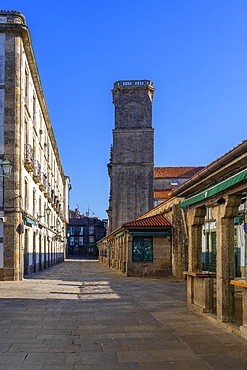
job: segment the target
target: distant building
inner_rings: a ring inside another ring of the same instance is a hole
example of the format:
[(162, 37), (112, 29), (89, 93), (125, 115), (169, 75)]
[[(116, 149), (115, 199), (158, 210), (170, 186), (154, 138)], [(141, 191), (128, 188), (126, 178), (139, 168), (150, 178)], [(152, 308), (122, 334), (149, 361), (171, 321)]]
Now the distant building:
[(98, 256), (98, 251), (97, 242), (101, 239), (106, 235), (107, 224), (107, 220), (101, 220), (96, 217), (91, 217), (80, 214), (77, 209), (74, 211), (70, 211), (69, 214), (70, 215), (69, 222), (67, 226), (67, 255), (93, 256)]
[(200, 166), (191, 167), (185, 166), (187, 167), (154, 167), (154, 204), (155, 206), (171, 198), (172, 196), (172, 190), (173, 190), (189, 179), (205, 167)]

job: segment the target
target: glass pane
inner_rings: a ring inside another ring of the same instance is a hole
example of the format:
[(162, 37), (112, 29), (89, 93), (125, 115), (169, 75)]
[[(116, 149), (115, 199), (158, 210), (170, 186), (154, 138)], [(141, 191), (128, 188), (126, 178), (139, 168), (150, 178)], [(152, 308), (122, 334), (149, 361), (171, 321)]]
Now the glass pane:
[(143, 249), (144, 249), (143, 251), (144, 261), (152, 261), (153, 259), (153, 253), (152, 238), (144, 238), (143, 243)]
[(143, 257), (142, 244), (142, 238), (133, 237), (133, 243), (132, 260), (135, 261), (143, 261)]

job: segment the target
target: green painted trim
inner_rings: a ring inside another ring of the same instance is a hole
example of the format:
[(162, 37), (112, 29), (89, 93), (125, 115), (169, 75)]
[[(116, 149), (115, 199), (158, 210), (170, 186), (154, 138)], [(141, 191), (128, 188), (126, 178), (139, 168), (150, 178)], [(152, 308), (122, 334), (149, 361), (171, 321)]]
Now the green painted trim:
[(214, 195), (225, 190), (230, 187), (238, 183), (247, 179), (247, 170), (245, 169), (239, 173), (219, 183), (196, 195), (191, 197), (180, 203), (180, 208), (183, 208), (192, 204), (194, 204), (209, 198)]
[(117, 238), (123, 235), (124, 233), (124, 231), (120, 232), (115, 235), (115, 238)]
[(167, 236), (171, 235), (171, 231), (169, 230), (166, 230), (162, 231), (129, 231), (132, 237), (133, 236)]

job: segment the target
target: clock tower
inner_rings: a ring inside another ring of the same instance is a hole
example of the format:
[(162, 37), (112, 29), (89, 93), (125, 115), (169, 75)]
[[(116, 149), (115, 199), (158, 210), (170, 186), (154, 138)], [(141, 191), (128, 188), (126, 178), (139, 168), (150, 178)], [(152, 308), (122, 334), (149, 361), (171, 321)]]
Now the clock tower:
[(119, 227), (124, 223), (133, 220), (153, 207), (154, 201), (153, 181), (154, 177), (154, 130), (152, 127), (152, 106), (154, 91), (153, 83), (149, 80), (129, 80), (116, 82), (112, 91), (115, 108), (115, 127), (113, 130), (113, 144), (111, 150), (111, 157), (108, 166), (110, 181), (110, 194), (108, 214), (109, 218), (109, 232)]

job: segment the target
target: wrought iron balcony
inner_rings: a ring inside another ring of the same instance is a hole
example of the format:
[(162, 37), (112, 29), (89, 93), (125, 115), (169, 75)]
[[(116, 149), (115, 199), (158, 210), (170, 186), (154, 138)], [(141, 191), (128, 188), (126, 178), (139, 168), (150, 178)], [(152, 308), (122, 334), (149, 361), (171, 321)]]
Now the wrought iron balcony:
[(45, 173), (41, 172), (41, 179), (40, 184), (39, 186), (40, 190), (45, 191), (47, 186), (47, 181), (48, 183), (47, 179), (47, 175)]
[(46, 189), (45, 187), (44, 193), (45, 197), (50, 201), (51, 201), (51, 184), (47, 182)]
[(28, 172), (33, 172), (34, 168), (34, 160), (33, 149), (31, 145), (29, 144), (25, 144), (24, 149), (25, 150), (24, 155), (24, 165)]
[(34, 163), (34, 167), (33, 176), (34, 180), (36, 183), (40, 183), (41, 181), (41, 166), (38, 160), (35, 160)]

